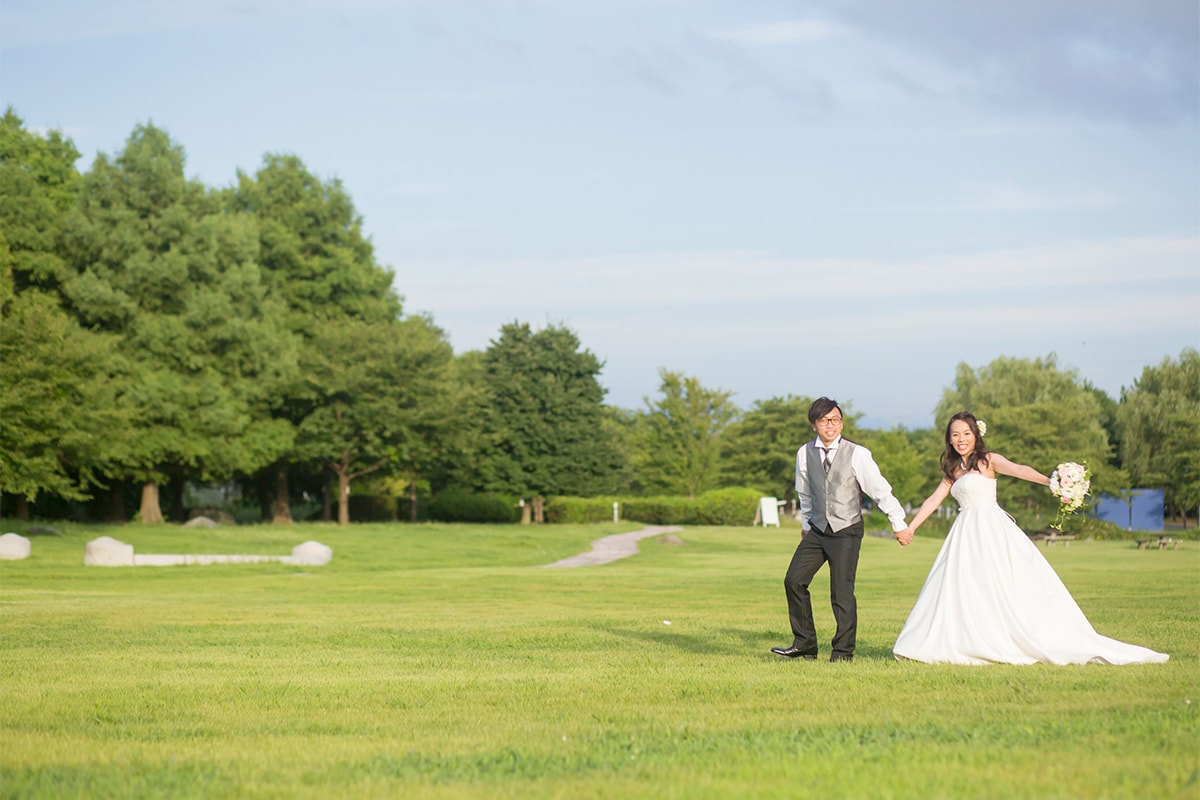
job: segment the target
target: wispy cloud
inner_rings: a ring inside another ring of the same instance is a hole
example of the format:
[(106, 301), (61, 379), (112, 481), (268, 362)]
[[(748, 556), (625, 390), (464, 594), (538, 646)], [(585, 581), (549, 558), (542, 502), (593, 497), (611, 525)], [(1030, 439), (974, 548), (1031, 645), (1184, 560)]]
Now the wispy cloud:
[(978, 297), (983, 275), (988, 293), (1007, 291), (1061, 291), (1081, 288), (1144, 287), (1166, 282), (1191, 281), (1196, 301), (1200, 238), (1161, 236), (1082, 242), (1068, 245), (1004, 250), (899, 261), (781, 258), (755, 251), (635, 254), (589, 258), (480, 262), (407, 263), (397, 266), (397, 287), (419, 309), (435, 312), (496, 309), (511, 314), (536, 309), (566, 315), (596, 310), (652, 307), (665, 310), (690, 306), (744, 306), (750, 312), (760, 302), (807, 302), (816, 287), (832, 281), (858, 298), (906, 298), (967, 292)]
[(841, 26), (822, 20), (804, 20), (796, 19), (710, 32), (712, 38), (731, 41), (750, 46), (808, 43), (825, 39), (842, 31)]
[[(1000, 355), (1030, 357), (1056, 353), (1065, 368), (1079, 367), (1083, 375), (1113, 394), (1136, 378), (1142, 366), (1170, 355), (1199, 335), (1195, 312), (1200, 305), (1200, 238), (1145, 237), (894, 262), (786, 259), (751, 252), (644, 254), (592, 259), (408, 265), (397, 280), (411, 311), (428, 311), (446, 329), (457, 352), (486, 348), (505, 323), (566, 324), (578, 334), (582, 344), (606, 362), (603, 379), (615, 404), (638, 408), (641, 397), (652, 394), (660, 365), (694, 374), (706, 384), (737, 390), (739, 404), (788, 393), (828, 392), (857, 400), (857, 408), (885, 414), (888, 423), (922, 424), (960, 360), (979, 366)], [(813, 357), (816, 341), (831, 349), (828, 363)]]
[(1116, 197), (1103, 191), (1094, 191), (1070, 194), (1034, 188), (1019, 187), (1013, 184), (1004, 184), (985, 188), (980, 202), (975, 206), (978, 210), (1001, 211), (1040, 211), (1106, 207), (1115, 205)]

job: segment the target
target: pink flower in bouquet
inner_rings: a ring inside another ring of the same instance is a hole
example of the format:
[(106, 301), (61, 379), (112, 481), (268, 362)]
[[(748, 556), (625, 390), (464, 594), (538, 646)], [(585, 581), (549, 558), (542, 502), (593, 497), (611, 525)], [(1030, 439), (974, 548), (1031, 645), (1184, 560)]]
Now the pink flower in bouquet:
[(1069, 515), (1082, 507), (1090, 490), (1090, 473), (1084, 465), (1072, 462), (1066, 462), (1059, 465), (1050, 477), (1050, 491), (1060, 502), (1057, 518), (1051, 527), (1060, 531), (1063, 529), (1063, 524)]

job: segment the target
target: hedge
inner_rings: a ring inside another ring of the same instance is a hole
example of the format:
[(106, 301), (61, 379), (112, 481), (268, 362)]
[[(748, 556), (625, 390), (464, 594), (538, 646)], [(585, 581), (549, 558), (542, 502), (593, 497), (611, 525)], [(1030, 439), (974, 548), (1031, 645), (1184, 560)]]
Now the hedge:
[(515, 499), (497, 494), (477, 493), (462, 489), (447, 489), (434, 496), (428, 506), (429, 519), (446, 522), (511, 523), (519, 521), (520, 511)]
[(545, 518), (548, 523), (582, 523), (612, 521), (612, 502), (619, 503), (619, 519), (659, 525), (753, 525), (761, 492), (751, 488), (728, 488), (707, 492), (696, 498), (674, 497), (635, 497), (622, 499), (615, 497), (582, 498), (574, 497), (553, 497), (548, 499), (545, 508)]

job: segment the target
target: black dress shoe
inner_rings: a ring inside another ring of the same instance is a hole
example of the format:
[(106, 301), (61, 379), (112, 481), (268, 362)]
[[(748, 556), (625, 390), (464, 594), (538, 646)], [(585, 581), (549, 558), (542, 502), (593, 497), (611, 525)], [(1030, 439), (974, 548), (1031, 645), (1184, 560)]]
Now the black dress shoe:
[(771, 652), (782, 657), (793, 659), (796, 658), (802, 658), (808, 660), (815, 660), (817, 657), (816, 653), (806, 652), (799, 648), (794, 646), (788, 647), (779, 647), (771, 648)]

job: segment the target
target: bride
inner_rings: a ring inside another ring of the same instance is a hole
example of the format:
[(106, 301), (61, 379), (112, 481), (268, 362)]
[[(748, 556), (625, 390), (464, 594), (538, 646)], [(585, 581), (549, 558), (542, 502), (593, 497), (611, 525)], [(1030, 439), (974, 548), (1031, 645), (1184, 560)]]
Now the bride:
[(1048, 486), (1049, 477), (986, 449), (975, 416), (965, 411), (952, 416), (945, 434), (946, 448), (941, 458), (945, 478), (920, 508), (906, 533), (912, 534), (951, 493), (961, 507), (893, 650), (896, 658), (931, 663), (977, 664), (998, 663), (1021, 664), (1143, 663), (1167, 661), (1168, 655), (1097, 634), (1047, 560), (996, 501), (996, 474), (1003, 474)]

